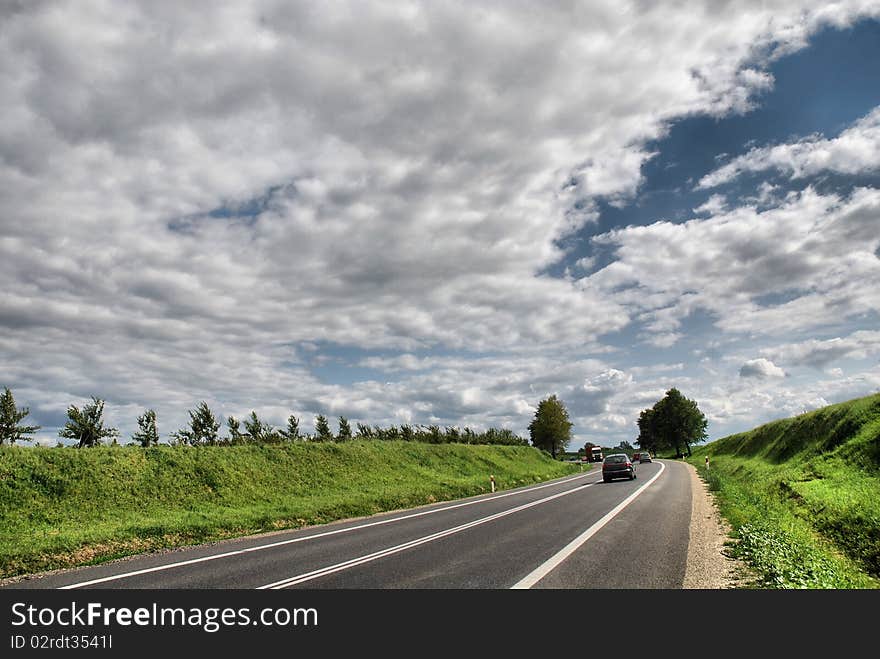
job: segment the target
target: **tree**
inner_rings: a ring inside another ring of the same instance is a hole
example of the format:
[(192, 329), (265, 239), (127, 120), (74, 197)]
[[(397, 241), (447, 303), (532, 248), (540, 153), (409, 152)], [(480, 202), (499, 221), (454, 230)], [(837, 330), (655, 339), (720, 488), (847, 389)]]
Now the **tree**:
[(11, 446), (17, 440), (24, 439), (24, 435), (35, 433), (42, 426), (24, 426), (18, 425), (21, 420), (29, 414), (29, 408), (25, 407), (20, 409), (16, 408), (14, 398), (12, 392), (9, 388), (4, 388), (4, 392), (0, 397), (0, 445), (3, 445), (7, 440)]
[(159, 437), (156, 420), (156, 413), (153, 409), (149, 409), (136, 419), (140, 430), (132, 435), (132, 441), (140, 443), (142, 447), (148, 447), (158, 444)]
[(691, 445), (703, 441), (707, 438), (707, 420), (698, 407), (696, 402), (683, 396), (677, 389), (673, 388), (666, 392), (665, 398), (660, 401), (660, 426), (661, 432), (676, 449), (676, 455), (682, 454), (681, 445), (686, 451), (689, 457), (691, 454)]
[(655, 455), (660, 448), (665, 448), (662, 443), (657, 427), (657, 419), (653, 408), (643, 409), (637, 422), (639, 430), (639, 435), (636, 440), (636, 444), (641, 448)]
[(229, 434), (228, 442), (232, 445), (244, 444), (247, 440), (246, 435), (241, 432), (241, 425), (239, 420), (231, 415), (227, 419), (227, 427)]
[(665, 396), (649, 410), (643, 410), (638, 421), (640, 432), (637, 442), (639, 446), (655, 453), (657, 449), (674, 449), (678, 457), (684, 454), (691, 455), (691, 445), (707, 439), (706, 429), (709, 422), (699, 409), (696, 402), (683, 396), (679, 390), (672, 388), (666, 392)]
[(571, 439), (571, 429), (573, 425), (570, 421), (568, 413), (564, 405), (555, 394), (539, 402), (534, 418), (528, 426), (533, 446), (549, 452), (555, 460), (557, 454), (563, 451)]
[(327, 418), (323, 415), (318, 414), (316, 418), (315, 425), (315, 440), (323, 442), (326, 441), (333, 441), (333, 437)]
[(298, 441), (303, 439), (299, 427), (299, 419), (293, 415), (289, 415), (287, 422), (287, 430), (279, 431), (283, 438), (289, 441)]
[(344, 416), (339, 416), (338, 421), (338, 429), (337, 440), (341, 442), (343, 441), (347, 441), (352, 439), (352, 431), (349, 423)]
[(180, 430), (172, 435), (179, 443), (193, 445), (216, 445), (218, 441), (218, 432), (221, 425), (215, 418), (207, 403), (203, 400), (195, 411), (189, 411), (190, 421), (190, 428)]
[(83, 406), (82, 411), (74, 405), (70, 405), (67, 412), (69, 420), (58, 433), (60, 437), (75, 440), (79, 448), (99, 446), (105, 438), (115, 439), (118, 434), (117, 428), (105, 428), (103, 419), (104, 401), (92, 396), (92, 403)]
[(258, 443), (280, 443), (282, 438), (280, 433), (271, 425), (263, 422), (259, 419), (255, 411), (252, 411), (249, 419), (244, 420), (245, 428), (252, 441)]

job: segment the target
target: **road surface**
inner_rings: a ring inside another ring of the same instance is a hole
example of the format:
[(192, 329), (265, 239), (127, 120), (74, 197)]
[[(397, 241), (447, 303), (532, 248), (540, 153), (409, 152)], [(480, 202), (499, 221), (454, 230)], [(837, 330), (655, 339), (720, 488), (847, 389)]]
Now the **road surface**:
[(5, 587), (22, 588), (184, 589), (207, 588), (281, 589), (302, 587), (312, 589), (398, 589), (423, 588), (490, 589), (526, 588), (579, 589), (631, 588), (636, 589), (682, 589), (687, 560), (691, 506), (691, 478), (686, 465), (669, 460), (637, 465), (637, 479), (603, 483), (597, 464), (589, 471), (545, 483), (477, 497), (303, 529), (261, 535), (173, 551), (140, 556), (88, 568), (52, 573), (11, 583)]

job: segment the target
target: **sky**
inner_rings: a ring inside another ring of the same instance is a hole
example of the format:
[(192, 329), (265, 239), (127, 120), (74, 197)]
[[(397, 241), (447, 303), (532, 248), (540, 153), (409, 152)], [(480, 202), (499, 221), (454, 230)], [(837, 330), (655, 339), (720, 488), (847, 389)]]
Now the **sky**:
[(412, 424), (511, 429), (524, 438), (539, 401), (555, 393), (571, 414), (574, 451), (588, 441), (606, 446), (636, 441), (638, 414), (675, 386), (706, 414), (710, 440), (880, 389), (880, 1), (626, 2), (225, 2), (206, 10), (193, 2), (12, 1), (0, 2), (0, 384), (10, 388), (41, 443), (55, 444), (69, 406), (103, 399), (106, 420), (127, 441), (145, 409), (155, 409), (162, 439), (187, 425), (189, 412), (205, 400), (219, 420), (256, 414), (280, 428), (293, 413), (309, 433), (317, 414), (373, 425)]

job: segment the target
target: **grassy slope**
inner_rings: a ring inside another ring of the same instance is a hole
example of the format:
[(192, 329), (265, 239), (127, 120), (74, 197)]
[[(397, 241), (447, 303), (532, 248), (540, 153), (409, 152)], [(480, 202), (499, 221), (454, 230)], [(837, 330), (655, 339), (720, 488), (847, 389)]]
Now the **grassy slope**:
[(0, 577), (97, 562), (137, 552), (264, 531), (296, 527), (482, 493), (490, 490), (489, 475), (494, 475), (498, 488), (505, 489), (572, 473), (578, 467), (555, 461), (531, 447), (352, 441), (344, 444), (299, 444), (279, 446), (199, 447), (102, 447), (84, 450), (53, 448), (0, 447)]
[[(792, 418), (779, 420), (749, 431), (720, 439), (696, 450), (691, 460), (717, 493), (722, 513), (730, 522), (739, 540), (733, 549), (758, 571), (761, 587), (846, 588), (875, 588), (880, 586), (880, 393), (824, 408)], [(703, 465), (706, 453), (711, 457), (710, 473), (706, 475)]]

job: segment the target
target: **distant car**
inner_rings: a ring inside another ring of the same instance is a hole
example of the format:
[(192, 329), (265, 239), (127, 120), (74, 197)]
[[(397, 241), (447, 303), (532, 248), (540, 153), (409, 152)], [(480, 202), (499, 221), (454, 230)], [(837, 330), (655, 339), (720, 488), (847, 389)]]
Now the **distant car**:
[(639, 462), (641, 461), (641, 457), (642, 453), (636, 452), (632, 454), (632, 462)]
[(621, 453), (622, 454), (613, 454), (608, 456), (604, 459), (602, 467), (603, 481), (607, 483), (616, 478), (627, 478), (631, 480), (636, 478), (635, 467), (629, 456)]
[(649, 453), (645, 452), (640, 454), (640, 458), (639, 459), (640, 463), (648, 463), (652, 462), (652, 459)]

